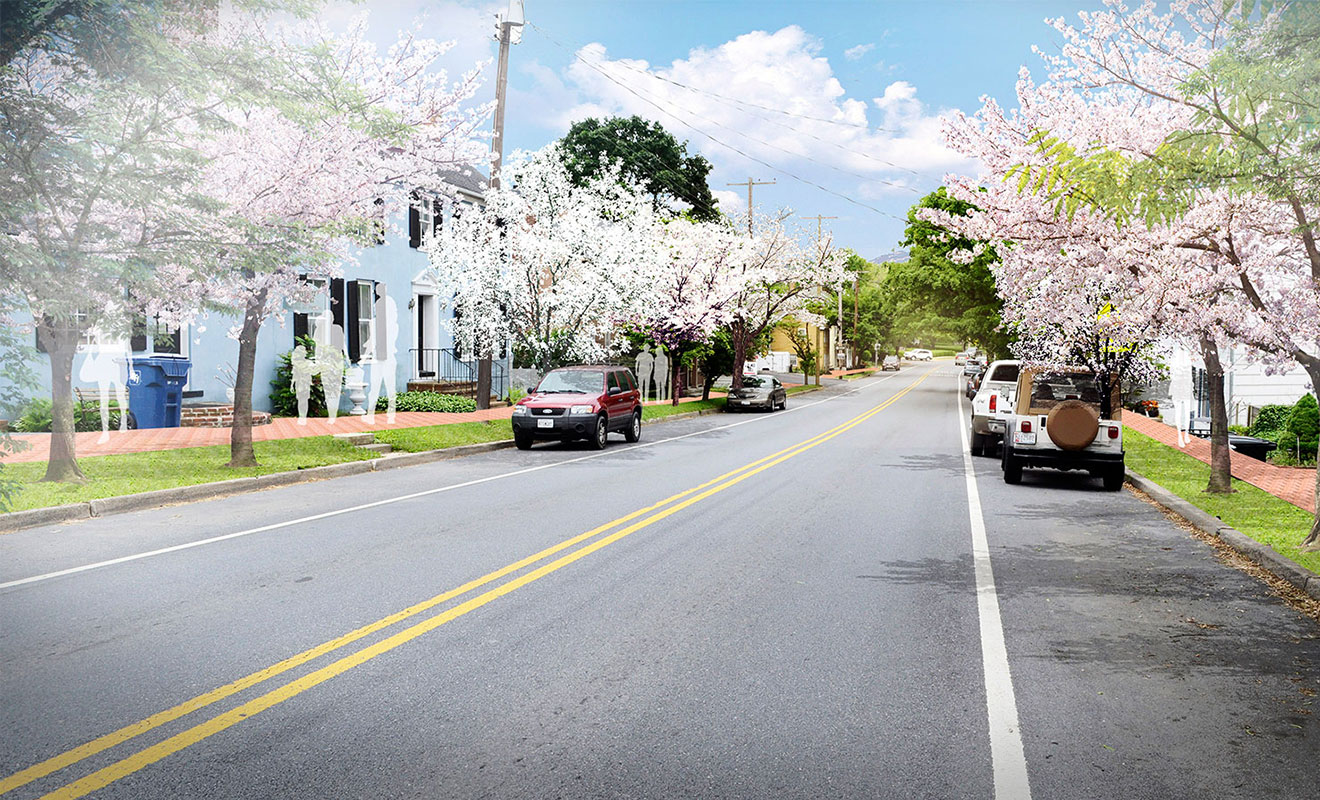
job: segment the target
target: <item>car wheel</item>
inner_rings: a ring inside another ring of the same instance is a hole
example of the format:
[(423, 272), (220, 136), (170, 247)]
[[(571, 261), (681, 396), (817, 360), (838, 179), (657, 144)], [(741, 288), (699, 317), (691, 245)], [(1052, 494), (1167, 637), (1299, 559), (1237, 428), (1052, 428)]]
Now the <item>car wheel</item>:
[(1002, 464), (1004, 483), (1012, 485), (1020, 484), (1022, 477), (1022, 464), (1012, 453), (1011, 448), (1005, 446)]
[(970, 455), (979, 457), (985, 455), (984, 437), (978, 433), (972, 432), (970, 436)]
[(514, 442), (517, 449), (522, 450), (528, 450), (532, 447), (533, 441), (532, 437), (526, 433), (514, 432)]
[(1119, 491), (1123, 486), (1125, 475), (1123, 467), (1120, 465), (1109, 469), (1102, 474), (1102, 481), (1104, 490), (1109, 491)]
[(780, 401), (779, 406), (780, 410), (782, 410), (786, 409), (786, 396)]
[(639, 408), (633, 415), (632, 421), (629, 427), (625, 432), (625, 440), (630, 443), (635, 443), (640, 441), (642, 412)]
[(593, 448), (599, 450), (604, 449), (608, 443), (608, 424), (605, 416), (602, 415), (597, 418), (595, 433), (590, 442)]

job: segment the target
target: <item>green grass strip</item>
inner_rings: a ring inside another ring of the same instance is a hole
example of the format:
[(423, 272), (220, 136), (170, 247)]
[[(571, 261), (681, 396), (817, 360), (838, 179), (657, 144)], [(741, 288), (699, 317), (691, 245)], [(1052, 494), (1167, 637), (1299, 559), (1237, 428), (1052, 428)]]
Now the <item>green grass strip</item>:
[(1237, 479), (1231, 481), (1236, 493), (1226, 495), (1210, 494), (1204, 491), (1210, 476), (1210, 466), (1187, 454), (1128, 428), (1124, 432), (1124, 443), (1128, 467), (1258, 542), (1271, 546), (1282, 555), (1311, 570), (1320, 572), (1320, 553), (1299, 551), (1298, 546), (1307, 534), (1313, 518), (1311, 514), (1258, 488)]
[(328, 436), (322, 436), (254, 443), (254, 448), (260, 467), (233, 469), (224, 466), (231, 454), (227, 445), (80, 458), (78, 462), (87, 479), (85, 485), (39, 482), (46, 470), (46, 462), (9, 463), (4, 466), (4, 475), (24, 484), (12, 502), (10, 510), (27, 510), (176, 487), (200, 484), (374, 458), (377, 454), (359, 449)]

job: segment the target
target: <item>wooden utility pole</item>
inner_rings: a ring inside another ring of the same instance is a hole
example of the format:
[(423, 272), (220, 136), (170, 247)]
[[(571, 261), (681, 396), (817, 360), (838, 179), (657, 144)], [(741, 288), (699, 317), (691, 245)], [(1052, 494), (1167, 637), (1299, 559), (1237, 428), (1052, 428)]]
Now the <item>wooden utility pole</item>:
[(728, 186), (746, 186), (747, 192), (748, 234), (750, 238), (753, 234), (753, 187), (757, 185), (772, 185), (776, 183), (776, 180), (764, 181), (756, 181), (750, 177), (744, 182), (725, 184)]
[[(489, 185), (492, 190), (500, 187), (499, 176), (502, 161), (509, 50), (510, 44), (520, 38), (520, 29), (515, 35), (514, 28), (521, 28), (524, 23), (522, 0), (511, 0), (508, 14), (499, 17), (497, 24), (499, 50), (496, 85), (496, 104), (491, 151), (491, 172)], [(476, 399), (478, 409), (489, 409), (492, 384), (492, 362), (494, 343), (482, 343), (482, 352), (478, 353)]]

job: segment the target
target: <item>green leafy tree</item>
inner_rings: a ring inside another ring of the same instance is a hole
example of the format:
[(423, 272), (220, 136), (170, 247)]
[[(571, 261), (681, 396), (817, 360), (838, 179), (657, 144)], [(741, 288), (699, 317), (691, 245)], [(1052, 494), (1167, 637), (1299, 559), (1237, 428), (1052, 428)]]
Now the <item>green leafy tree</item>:
[(894, 315), (902, 318), (905, 327), (919, 331), (927, 338), (942, 334), (966, 343), (971, 343), (992, 354), (1006, 353), (1009, 337), (1002, 329), (1002, 300), (997, 293), (990, 267), (998, 258), (993, 247), (987, 247), (965, 264), (951, 257), (955, 252), (972, 253), (978, 243), (956, 235), (918, 216), (919, 209), (938, 209), (952, 214), (967, 215), (974, 207), (949, 195), (943, 186), (917, 203), (908, 213), (908, 223), (903, 244), (910, 252), (909, 261), (889, 264), (885, 282)]
[(1294, 458), (1300, 463), (1313, 460), (1320, 445), (1320, 408), (1314, 395), (1304, 394), (1294, 405), (1288, 417), (1281, 443), (1284, 447), (1293, 451)]
[(623, 179), (642, 185), (653, 198), (656, 207), (678, 211), (673, 204), (679, 202), (690, 208), (689, 215), (699, 221), (714, 221), (720, 217), (716, 201), (707, 182), (712, 165), (701, 155), (687, 155), (687, 142), (680, 142), (659, 124), (634, 115), (628, 118), (614, 117), (604, 120), (590, 118), (574, 123), (561, 141), (561, 151), (570, 174), (579, 185), (585, 185), (591, 178), (602, 174), (606, 163), (621, 162)]
[[(708, 400), (713, 384), (722, 376), (734, 374), (735, 370), (741, 370), (741, 365), (735, 364), (735, 352), (731, 333), (726, 329), (719, 329), (694, 352), (699, 361), (703, 375), (702, 400)], [(751, 352), (755, 354), (763, 354), (770, 344), (773, 330), (765, 330), (753, 342)]]
[(809, 379), (816, 369), (818, 356), (811, 339), (807, 334), (804, 326), (794, 319), (790, 319), (780, 322), (779, 327), (785, 334), (789, 340), (804, 376), (804, 384), (810, 383)]

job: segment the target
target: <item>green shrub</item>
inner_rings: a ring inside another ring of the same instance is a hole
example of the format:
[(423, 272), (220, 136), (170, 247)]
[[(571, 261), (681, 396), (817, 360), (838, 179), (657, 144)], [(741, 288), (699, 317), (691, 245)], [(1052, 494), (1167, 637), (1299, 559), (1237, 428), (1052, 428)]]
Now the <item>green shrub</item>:
[[(279, 355), (275, 379), (271, 382), (272, 390), (269, 396), (274, 416), (289, 417), (297, 417), (299, 413), (297, 396), (292, 386), (292, 349)], [(328, 417), (321, 375), (314, 375), (312, 381), (307, 413), (308, 417)], [(296, 342), (305, 346), (308, 359), (314, 357), (316, 344), (312, 337), (299, 337)]]
[(1286, 423), (1280, 445), (1291, 450), (1297, 463), (1309, 463), (1315, 459), (1320, 439), (1320, 406), (1312, 394), (1304, 394), (1293, 407)]
[[(46, 398), (36, 398), (29, 402), (18, 419), (12, 423), (12, 429), (18, 432), (34, 433), (39, 432), (51, 432), (53, 425), (52, 402)], [(101, 431), (100, 406), (99, 402), (81, 406), (75, 397), (74, 402), (74, 427), (77, 432)], [(109, 404), (108, 429), (118, 430), (120, 422), (120, 408), (116, 400), (112, 399)]]
[(1229, 434), (1248, 435), (1248, 426), (1240, 425), (1228, 425)]
[(1283, 430), (1286, 426), (1288, 418), (1292, 411), (1292, 406), (1286, 405), (1268, 405), (1261, 408), (1255, 420), (1248, 429), (1250, 435), (1274, 440), (1276, 433)]
[[(465, 413), (477, 410), (475, 399), (461, 396), (421, 391), (409, 391), (396, 394), (396, 411), (418, 412)], [(377, 401), (377, 411), (387, 411), (388, 398), (382, 395)]]
[(526, 390), (515, 387), (509, 388), (506, 399), (510, 404), (515, 404), (526, 396), (527, 394)]

